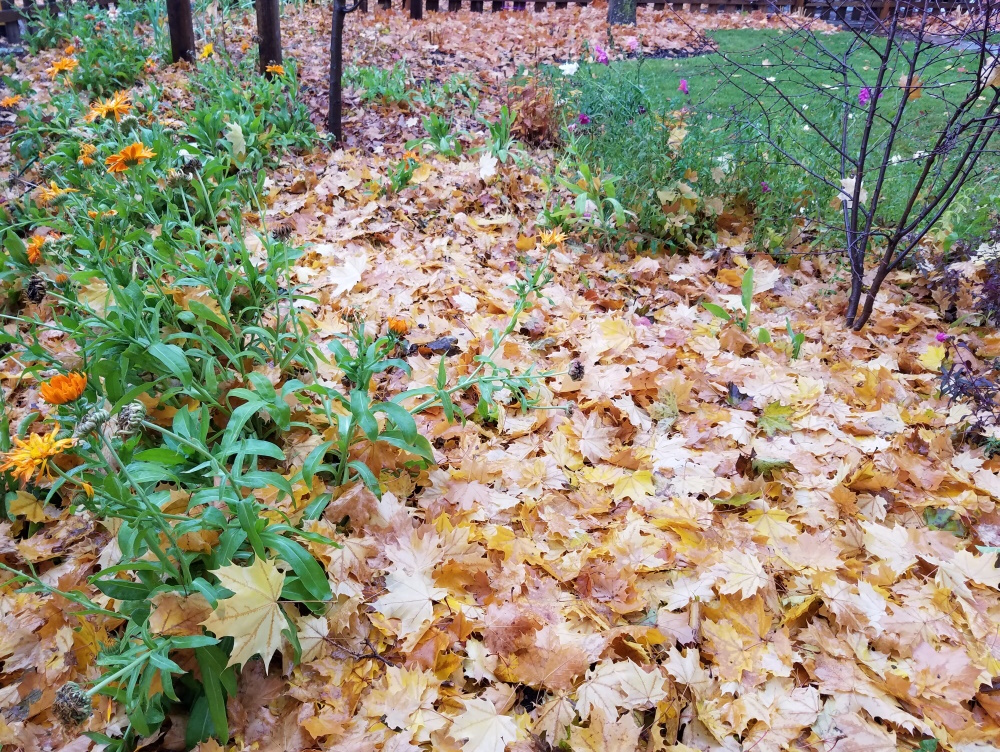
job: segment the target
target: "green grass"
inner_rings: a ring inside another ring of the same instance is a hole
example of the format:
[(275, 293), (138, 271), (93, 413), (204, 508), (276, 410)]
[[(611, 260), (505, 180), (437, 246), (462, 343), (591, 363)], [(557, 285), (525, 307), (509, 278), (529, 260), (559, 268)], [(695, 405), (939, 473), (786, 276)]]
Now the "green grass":
[[(853, 33), (820, 34), (818, 41), (824, 50), (802, 37), (775, 30), (718, 31), (713, 36), (724, 55), (714, 54), (682, 59), (648, 59), (585, 68), (573, 83), (577, 94), (573, 104), (592, 117), (581, 151), (628, 184), (634, 209), (664, 185), (643, 185), (647, 178), (658, 184), (678, 177), (689, 169), (699, 173), (702, 191), (712, 166), (726, 166), (728, 189), (737, 192), (772, 229), (787, 226), (790, 216), (801, 212), (837, 222), (830, 202), (838, 193), (815, 176), (840, 183), (840, 160), (818, 131), (839, 142), (843, 107), (836, 97), (854, 106), (848, 129), (851, 148), (859, 147), (866, 110), (857, 103), (862, 86), (874, 86), (880, 61), (875, 51), (859, 45)], [(922, 74), (921, 96), (908, 104), (900, 131), (889, 153), (894, 158), (879, 214), (890, 218), (902, 208), (923, 165), (920, 154), (930, 149), (958, 101), (967, 94), (976, 66), (976, 55), (935, 47), (933, 64)], [(981, 232), (995, 205), (1000, 159), (987, 153), (980, 162), (980, 172), (944, 221), (946, 235)], [(682, 152), (665, 167), (669, 154), (662, 143), (650, 143), (649, 131), (655, 122), (644, 111), (667, 117), (685, 108), (688, 133)], [(898, 84), (902, 69), (887, 72), (877, 112), (888, 121), (906, 92)], [(832, 70), (820, 70), (808, 58), (847, 54), (853, 41), (850, 62), (861, 76), (850, 75), (846, 83)], [(887, 122), (876, 121), (869, 144), (880, 145), (889, 133)], [(643, 229), (655, 231), (657, 206), (645, 206)], [(752, 122), (771, 131), (772, 146), (746, 125)], [(788, 96), (801, 112), (793, 112), (783, 105), (775, 89)], [(746, 106), (757, 95), (771, 121), (768, 125), (760, 109)], [(869, 168), (882, 157), (881, 147), (869, 155)], [(690, 96), (677, 90), (682, 79), (687, 80)], [(956, 148), (944, 161), (946, 165), (961, 150)], [(815, 174), (789, 164), (796, 160)], [(871, 39), (876, 49), (884, 40)], [(831, 87), (817, 91), (813, 85)]]

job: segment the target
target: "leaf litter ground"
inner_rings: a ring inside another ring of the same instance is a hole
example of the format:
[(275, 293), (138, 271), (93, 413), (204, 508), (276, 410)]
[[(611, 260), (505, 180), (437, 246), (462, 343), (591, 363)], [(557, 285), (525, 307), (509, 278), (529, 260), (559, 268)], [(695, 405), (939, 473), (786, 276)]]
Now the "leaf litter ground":
[[(302, 665), (265, 672), (261, 662), (249, 662), (229, 712), (236, 750), (543, 750), (566, 739), (573, 750), (897, 750), (935, 737), (948, 750), (984, 752), (1000, 745), (1000, 569), (975, 547), (1000, 545), (1000, 460), (952, 440), (964, 410), (937, 396), (943, 324), (920, 277), (901, 273), (886, 290), (873, 325), (859, 335), (843, 329), (844, 290), (834, 263), (819, 255), (784, 264), (742, 256), (744, 237), (722, 233), (720, 258), (618, 256), (573, 239), (548, 259), (555, 277), (500, 354), (505, 366), (556, 373), (542, 384), (544, 410), (501, 410), (498, 422), (455, 425), (432, 413), (419, 426), (434, 444), (439, 465), (417, 481), (395, 471), (395, 455), (364, 457), (387, 487), (381, 500), (357, 487), (337, 499), (314, 528), (342, 547), (311, 547), (328, 572), (336, 598), (325, 616), (301, 620)], [(446, 358), (450, 375), (467, 371), (515, 302), (511, 286), (526, 260), (540, 261), (535, 220), (544, 205), (543, 175), (553, 167), (553, 154), (535, 150), (523, 169), (508, 166), (485, 182), (475, 159), (426, 158), (414, 184), (392, 197), (375, 198), (365, 187), (404, 155), (406, 140), (422, 135), (417, 105), (352, 108), (345, 148), (288, 159), (270, 178), (270, 221), (285, 224), (309, 250), (294, 272), (319, 301), (306, 310), (320, 343), (347, 329), (342, 315), (349, 306), (381, 329), (388, 314), (411, 318), (414, 346), (453, 336), (461, 353)], [(516, 65), (575, 59), (584, 43), (603, 40), (602, 8), (574, 8), (542, 14), (440, 14), (416, 25), (399, 12), (350, 16), (349, 49), (355, 63), (388, 65), (405, 56), (421, 78), (473, 72), (487, 88), (483, 112), (495, 113)], [(28, 749), (88, 749), (89, 739), (67, 736), (50, 718), (48, 687), (90, 676), (97, 647), (112, 623), (80, 629), (49, 596), (5, 593), (0, 598), (4, 742)], [(11, 565), (36, 564), (44, 580), (72, 590), (115, 555), (112, 536), (97, 521), (48, 509), (41, 533), (17, 542), (0, 526), (0, 555)], [(308, 7), (286, 19), (285, 36), (318, 115), (322, 110), (328, 13)], [(755, 270), (753, 326), (806, 334), (799, 360), (783, 344), (760, 345), (696, 306), (701, 298), (732, 308), (747, 264)], [(666, 15), (641, 9), (639, 35), (650, 49), (680, 49), (696, 41)], [(1000, 335), (955, 328), (981, 358), (1000, 356)], [(968, 525), (965, 537), (927, 526), (925, 511), (951, 510)], [(104, 697), (87, 729), (113, 733), (124, 720)], [(304, 432), (283, 437), (290, 470), (319, 440)], [(411, 355), (414, 382), (434, 384), (438, 359)], [(765, 18), (694, 16), (687, 20), (710, 27), (765, 24)], [(5, 394), (27, 411), (35, 394), (6, 373)], [(157, 77), (182, 107), (184, 72), (168, 68)], [(179, 722), (156, 746), (178, 748)], [(260, 619), (275, 627), (265, 596)], [(403, 385), (393, 376), (382, 387), (390, 394)]]

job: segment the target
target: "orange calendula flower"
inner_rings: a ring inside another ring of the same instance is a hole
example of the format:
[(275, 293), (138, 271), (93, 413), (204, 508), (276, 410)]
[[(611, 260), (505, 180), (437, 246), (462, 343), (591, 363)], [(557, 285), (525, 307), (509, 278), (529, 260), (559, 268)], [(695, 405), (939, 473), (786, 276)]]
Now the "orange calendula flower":
[(76, 46), (71, 44), (67, 46), (64, 50), (64, 55), (69, 56), (75, 54), (76, 50)]
[(95, 161), (92, 156), (96, 152), (96, 148), (93, 144), (85, 143), (81, 143), (77, 162), (83, 166), (89, 166), (93, 165)]
[(44, 478), (53, 479), (49, 461), (73, 446), (76, 442), (74, 438), (56, 439), (61, 427), (57, 423), (50, 434), (30, 434), (26, 440), (19, 437), (12, 437), (14, 448), (0, 456), (0, 471), (13, 471), (13, 476), (26, 484), (34, 475), (37, 482)]
[(105, 163), (110, 173), (120, 173), (124, 172), (130, 168), (156, 156), (156, 153), (149, 149), (140, 142), (136, 142), (124, 148), (121, 151), (106, 158)]
[(100, 218), (102, 219), (117, 216), (117, 211), (113, 209), (106, 211), (88, 210), (87, 215), (92, 219), (96, 219)]
[(40, 386), (40, 392), (43, 399), (48, 403), (54, 405), (60, 405), (75, 401), (80, 398), (85, 390), (87, 383), (87, 375), (76, 372), (71, 372), (65, 375), (59, 374), (54, 376)]
[(553, 229), (555, 230), (541, 232), (541, 243), (545, 246), (561, 245), (566, 241), (566, 236), (559, 229)]
[(12, 95), (4, 98), (0, 100), (0, 108), (8, 109), (16, 106), (22, 99), (21, 95)]
[(61, 196), (79, 191), (77, 189), (67, 188), (62, 188), (56, 185), (55, 181), (50, 181), (49, 187), (43, 187), (37, 198), (38, 205), (43, 207), (48, 205)]
[(47, 238), (43, 236), (36, 236), (31, 237), (26, 244), (26, 251), (28, 259), (31, 264), (38, 264), (42, 259), (42, 245), (46, 242)]
[(69, 72), (75, 69), (79, 64), (75, 58), (69, 57), (63, 57), (52, 64), (46, 71), (50, 76), (51, 79), (55, 79), (60, 72)]
[(285, 70), (283, 66), (279, 64), (274, 64), (266, 66), (265, 71), (269, 73), (275, 74), (281, 76), (285, 76)]
[(390, 317), (388, 320), (388, 328), (391, 333), (401, 337), (409, 333), (410, 327), (410, 323), (406, 318), (400, 317)]
[(131, 111), (130, 95), (124, 91), (118, 91), (111, 98), (104, 100), (99, 100), (95, 103), (91, 105), (89, 112), (84, 117), (85, 122), (92, 122), (100, 118), (114, 116), (116, 122), (120, 122), (121, 118), (126, 115)]

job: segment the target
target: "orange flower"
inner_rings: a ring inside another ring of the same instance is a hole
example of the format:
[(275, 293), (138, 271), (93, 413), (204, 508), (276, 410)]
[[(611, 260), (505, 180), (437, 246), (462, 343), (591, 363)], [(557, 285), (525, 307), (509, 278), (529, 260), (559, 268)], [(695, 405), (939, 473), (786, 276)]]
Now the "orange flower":
[(43, 236), (31, 236), (26, 245), (26, 251), (28, 259), (31, 264), (38, 264), (42, 259), (42, 245), (46, 242), (47, 238)]
[(64, 54), (68, 56), (73, 55), (76, 51), (75, 45), (69, 44), (64, 50)]
[(76, 372), (71, 372), (65, 375), (59, 374), (54, 376), (40, 386), (40, 392), (43, 399), (50, 404), (59, 405), (74, 401), (81, 397), (87, 385), (87, 375)]
[(12, 108), (18, 104), (22, 99), (21, 95), (14, 95), (3, 98), (0, 102), (0, 108), (8, 109)]
[(77, 189), (67, 188), (61, 188), (56, 185), (55, 181), (50, 181), (49, 187), (43, 187), (38, 196), (37, 201), (38, 205), (43, 207), (49, 205), (53, 201), (63, 195), (79, 191)]
[(156, 153), (151, 151), (140, 142), (136, 142), (124, 148), (116, 154), (107, 157), (105, 161), (109, 172), (114, 173), (120, 173), (124, 172), (132, 166), (140, 164), (148, 159), (156, 156)]
[(34, 474), (37, 481), (52, 477), (49, 461), (73, 446), (76, 442), (74, 438), (58, 439), (56, 437), (61, 428), (57, 423), (49, 435), (30, 434), (26, 440), (13, 436), (14, 448), (0, 456), (3, 463), (0, 467), (0, 471), (13, 470), (13, 475), (23, 483), (29, 482)]
[(402, 337), (408, 334), (410, 329), (410, 323), (406, 318), (400, 317), (390, 317), (388, 320), (388, 328), (391, 333), (397, 336)]
[(266, 66), (265, 71), (269, 73), (275, 74), (281, 76), (285, 76), (285, 70), (283, 66), (279, 64), (274, 64)]
[(50, 76), (51, 79), (55, 79), (60, 72), (69, 72), (78, 67), (79, 63), (75, 58), (69, 57), (64, 57), (59, 60), (55, 61), (46, 71)]
[(84, 118), (85, 122), (92, 122), (97, 119), (113, 115), (117, 123), (120, 122), (122, 116), (127, 115), (131, 110), (130, 94), (124, 91), (118, 91), (109, 99), (103, 100), (99, 100), (91, 106), (90, 110)]
[(102, 219), (110, 217), (117, 216), (117, 211), (113, 209), (106, 211), (88, 210), (87, 215), (92, 219)]
[(541, 232), (541, 242), (543, 246), (561, 245), (565, 242), (566, 237), (559, 229), (552, 229), (554, 230)]
[(96, 161), (90, 156), (96, 152), (96, 148), (94, 145), (87, 143), (81, 143), (77, 162), (83, 166), (91, 166)]

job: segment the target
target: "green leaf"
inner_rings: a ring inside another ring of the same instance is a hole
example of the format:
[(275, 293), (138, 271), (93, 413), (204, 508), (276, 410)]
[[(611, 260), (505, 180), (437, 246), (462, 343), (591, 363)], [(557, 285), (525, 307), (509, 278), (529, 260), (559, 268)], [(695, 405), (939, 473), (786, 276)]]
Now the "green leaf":
[(369, 396), (367, 392), (362, 389), (354, 389), (351, 393), (351, 412), (355, 421), (369, 440), (375, 442), (378, 436), (378, 424), (369, 407)]
[(396, 427), (407, 442), (411, 444), (415, 442), (418, 435), (417, 426), (411, 414), (404, 408), (400, 405), (393, 402), (384, 402), (376, 404), (372, 409), (372, 412), (384, 412)]
[(746, 505), (750, 502), (761, 497), (761, 492), (752, 492), (750, 493), (743, 493), (737, 494), (727, 499), (711, 499), (712, 503), (718, 506), (742, 507)]
[(147, 352), (160, 362), (170, 374), (179, 379), (185, 387), (190, 387), (193, 382), (193, 375), (185, 353), (179, 346), (160, 342), (151, 345), (147, 348)]
[(732, 316), (721, 307), (715, 304), (703, 301), (701, 303), (703, 308), (711, 313), (715, 317), (728, 321), (732, 321)]
[(212, 727), (211, 733), (225, 744), (229, 738), (229, 733), (226, 708), (226, 695), (223, 677), (227, 670), (227, 657), (224, 651), (217, 647), (196, 648), (195, 653), (201, 672), (206, 706)]
[(785, 406), (778, 402), (772, 402), (766, 406), (757, 421), (757, 426), (766, 433), (768, 437), (773, 437), (777, 431), (790, 432), (793, 428), (789, 420), (794, 412), (794, 408), (790, 406)]
[(382, 492), (377, 478), (367, 466), (358, 459), (349, 463), (348, 467), (354, 470), (368, 489), (380, 500), (382, 496)]
[(758, 330), (757, 337), (758, 343), (764, 344), (769, 343), (772, 341), (771, 335), (767, 329), (760, 327)]
[(324, 601), (332, 599), (332, 592), (324, 570), (303, 546), (290, 539), (267, 530), (261, 532), (261, 540), (266, 547), (274, 550), (281, 559), (288, 563), (299, 578), (304, 586), (314, 598)]
[(149, 597), (150, 589), (145, 583), (114, 579), (112, 580), (93, 580), (92, 583), (103, 593), (108, 596), (117, 600), (144, 600)]
[(752, 267), (748, 267), (742, 278), (741, 293), (741, 300), (745, 312), (749, 314), (751, 309), (753, 293), (753, 278), (754, 276)]
[(771, 476), (775, 471), (793, 468), (792, 462), (786, 460), (770, 458), (756, 457), (752, 461), (751, 466), (752, 472), (757, 476)]

